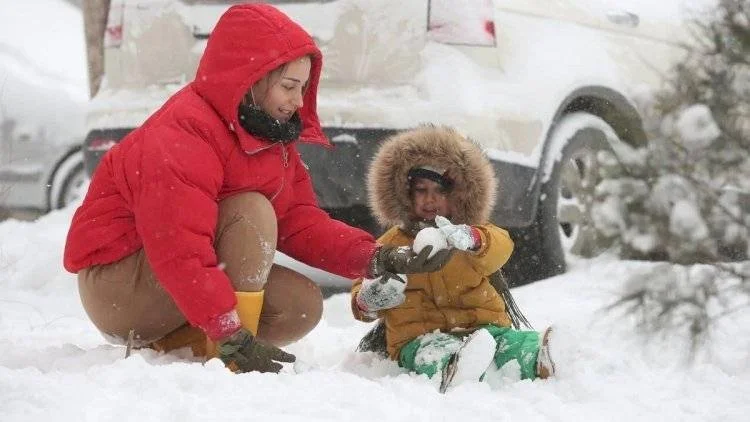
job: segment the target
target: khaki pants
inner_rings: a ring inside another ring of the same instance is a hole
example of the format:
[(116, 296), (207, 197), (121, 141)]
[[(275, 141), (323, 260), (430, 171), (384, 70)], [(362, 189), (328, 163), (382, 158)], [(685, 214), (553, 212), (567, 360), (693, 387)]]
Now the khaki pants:
[[(242, 193), (220, 201), (215, 247), (219, 261), (224, 264), (224, 270), (232, 282), (236, 291), (256, 291), (265, 289), (263, 306), (258, 331), (258, 337), (277, 346), (283, 346), (300, 339), (316, 326), (322, 316), (322, 296), (318, 287), (308, 278), (292, 270), (272, 263), (276, 246), (277, 222), (273, 208), (266, 198), (257, 193)], [(143, 346), (159, 339), (186, 324), (186, 319), (156, 279), (146, 257), (144, 249), (113, 263), (93, 266), (78, 272), (79, 291), (84, 309), (96, 327), (113, 342), (125, 342), (131, 329), (135, 332), (136, 345)]]

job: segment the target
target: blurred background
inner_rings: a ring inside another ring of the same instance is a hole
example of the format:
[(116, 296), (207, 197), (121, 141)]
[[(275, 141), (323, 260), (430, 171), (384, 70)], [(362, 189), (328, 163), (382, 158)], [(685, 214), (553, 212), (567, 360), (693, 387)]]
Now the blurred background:
[(86, 181), (80, 150), (85, 134), (85, 116), (89, 95), (89, 87), (82, 7), (81, 1), (35, 0), (27, 2), (2, 2), (0, 10), (0, 219), (12, 214), (21, 218), (33, 218), (49, 210), (62, 207), (80, 195)]

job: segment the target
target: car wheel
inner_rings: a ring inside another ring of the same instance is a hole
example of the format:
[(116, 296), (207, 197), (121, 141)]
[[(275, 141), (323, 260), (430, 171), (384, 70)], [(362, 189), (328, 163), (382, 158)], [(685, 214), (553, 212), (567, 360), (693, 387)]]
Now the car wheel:
[(592, 214), (596, 187), (601, 179), (598, 156), (603, 151), (612, 151), (608, 138), (616, 137), (614, 130), (600, 118), (586, 113), (575, 113), (561, 118), (549, 138), (553, 162), (548, 163), (543, 177), (536, 217), (532, 226), (510, 230), (517, 248), (506, 268), (513, 285), (523, 284), (563, 273), (566, 268), (566, 255), (574, 255), (588, 257), (596, 255), (608, 247), (611, 240), (600, 237), (595, 229)]
[(83, 156), (81, 152), (75, 152), (63, 160), (63, 161), (58, 167), (53, 178), (50, 191), (50, 209), (59, 209), (79, 200), (84, 196), (88, 187), (89, 179), (85, 171), (83, 163)]

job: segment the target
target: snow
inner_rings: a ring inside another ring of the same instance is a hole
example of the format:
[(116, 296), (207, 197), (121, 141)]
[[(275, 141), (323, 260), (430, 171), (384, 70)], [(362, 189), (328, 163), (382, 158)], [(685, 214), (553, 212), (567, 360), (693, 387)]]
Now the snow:
[(683, 145), (690, 151), (699, 151), (708, 147), (721, 135), (721, 131), (718, 126), (713, 117), (710, 109), (704, 104), (697, 104), (687, 108), (680, 113), (675, 123), (676, 128)]
[(670, 226), (669, 228), (670, 232), (685, 239), (689, 239), (693, 241), (699, 241), (708, 238), (710, 234), (709, 230), (701, 215), (697, 205), (692, 201), (683, 199), (676, 202), (671, 211), (669, 221)]
[(694, 203), (698, 202), (697, 194), (688, 181), (676, 174), (667, 174), (659, 177), (654, 185), (647, 205), (652, 213), (656, 215), (669, 215), (672, 211), (673, 206), (677, 203), (684, 200)]
[(545, 161), (542, 174), (542, 182), (547, 183), (552, 175), (555, 164), (562, 160), (562, 154), (565, 147), (578, 131), (588, 128), (593, 128), (601, 130), (610, 146), (617, 152), (628, 146), (622, 142), (609, 124), (599, 117), (583, 112), (575, 112), (567, 115), (560, 121), (556, 125), (553, 129), (548, 144), (548, 157), (550, 158)]
[(485, 329), (481, 329), (471, 334), (465, 341), (458, 351), (457, 366), (455, 374), (450, 385), (453, 388), (466, 383), (475, 383), (486, 371), (490, 366), (493, 361), (496, 349), (498, 345), (494, 337)]
[(428, 258), (431, 257), (440, 250), (448, 248), (447, 240), (446, 238), (439, 229), (432, 227), (428, 227), (419, 231), (416, 236), (413, 245), (413, 250), (417, 253), (421, 252), (422, 249), (427, 246), (433, 246)]
[[(13, 2), (13, 8), (6, 5), (0, 7), (0, 59), (3, 64), (16, 63), (21, 71), (18, 76), (23, 77), (34, 83), (52, 83), (69, 89), (72, 95), (80, 96), (79, 85), (87, 85), (87, 77), (85, 53), (83, 38), (83, 31), (71, 31), (68, 25), (83, 29), (83, 19), (79, 10), (70, 4), (57, 0), (34, 0), (23, 2)], [(16, 35), (20, 33), (28, 34), (21, 38)], [(78, 49), (71, 49), (70, 46), (78, 46)], [(46, 13), (38, 13), (42, 9)], [(37, 54), (41, 50), (45, 54)]]
[[(59, 0), (36, 0), (21, 2), (0, 1), (0, 121), (17, 124), (14, 136), (32, 139), (31, 145), (38, 141), (66, 145), (81, 139), (84, 125), (83, 113), (88, 96), (88, 85), (82, 15), (75, 7)], [(6, 162), (13, 156), (5, 150), (9, 145), (0, 146), (1, 161)]]
[(489, 383), (466, 382), (441, 395), (437, 391), (439, 379), (404, 373), (395, 363), (353, 350), (370, 325), (352, 320), (349, 294), (335, 295), (326, 300), (322, 322), (309, 336), (285, 349), (297, 355), (299, 362), (278, 375), (254, 373), (235, 375), (225, 370), (217, 359), (203, 364), (184, 356), (160, 355), (150, 350), (137, 350), (126, 360), (124, 347), (108, 344), (88, 320), (80, 304), (74, 276), (61, 269), (63, 243), (73, 209), (55, 211), (35, 222), (7, 221), (0, 223), (0, 364), (0, 411), (3, 421), (137, 420), (142, 421), (254, 420), (271, 419), (293, 421), (355, 420), (359, 421), (440, 420), (486, 421), (493, 420), (723, 421), (745, 421), (750, 408), (746, 398), (750, 392), (750, 313), (747, 309), (728, 316), (714, 332), (707, 349), (691, 366), (686, 363), (686, 345), (678, 338), (643, 337), (634, 319), (602, 310), (618, 298), (627, 277), (649, 268), (654, 264), (616, 261), (610, 258), (574, 262), (568, 274), (512, 290), (520, 306), (537, 329), (553, 323), (557, 331), (550, 348), (558, 368), (558, 378), (546, 381), (519, 381), (498, 371)]

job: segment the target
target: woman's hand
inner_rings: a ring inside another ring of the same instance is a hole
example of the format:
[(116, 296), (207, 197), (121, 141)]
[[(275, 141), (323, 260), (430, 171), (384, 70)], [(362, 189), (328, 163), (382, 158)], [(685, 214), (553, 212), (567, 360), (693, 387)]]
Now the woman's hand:
[(295, 356), (267, 343), (257, 340), (252, 333), (244, 329), (241, 329), (225, 340), (219, 343), (218, 350), (218, 356), (228, 368), (235, 372), (249, 372), (253, 371), (278, 373), (282, 367), (281, 362), (295, 362), (296, 358)]
[(400, 274), (428, 273), (440, 270), (449, 260), (453, 252), (450, 248), (438, 251), (431, 257), (429, 257), (432, 250), (432, 245), (425, 246), (417, 255), (410, 247), (405, 246), (395, 247), (397, 246), (384, 245), (377, 249), (371, 260), (370, 271), (370, 275), (374, 277), (380, 276), (386, 273)]

